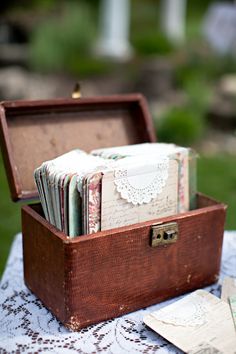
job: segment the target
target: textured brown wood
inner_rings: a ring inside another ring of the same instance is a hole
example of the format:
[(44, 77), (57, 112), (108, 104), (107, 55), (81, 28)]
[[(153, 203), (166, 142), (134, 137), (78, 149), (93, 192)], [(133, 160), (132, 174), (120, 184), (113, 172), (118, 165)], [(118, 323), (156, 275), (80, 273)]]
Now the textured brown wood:
[(112, 96), (75, 99), (65, 99), (41, 101), (31, 101), (3, 102), (0, 106), (0, 125), (1, 143), (11, 194), (13, 200), (30, 199), (37, 197), (37, 193), (33, 178), (33, 170), (43, 162), (76, 148), (80, 148), (86, 151), (101, 147), (117, 146), (144, 142), (155, 142), (155, 137), (153, 125), (147, 107), (145, 99), (139, 94)]
[(36, 289), (35, 293), (47, 306), (62, 322), (66, 320), (65, 288), (64, 255), (64, 245), (57, 232), (57, 230), (50, 227), (51, 232), (45, 227), (45, 223), (35, 217), (34, 219), (26, 213), (23, 213), (22, 227), (24, 235), (23, 240), (24, 276), (26, 280), (26, 284), (28, 284), (27, 279), (30, 279), (29, 288)]
[[(72, 329), (77, 330), (90, 324), (114, 317), (161, 301), (177, 295), (209, 284), (217, 280), (219, 271), (225, 213), (225, 205), (217, 203), (205, 196), (200, 195), (198, 199), (199, 206), (208, 202), (208, 206), (182, 214), (91, 235), (85, 235), (71, 240), (48, 223), (39, 212), (40, 206), (24, 206), (22, 212), (22, 217), (24, 248), (24, 261), (25, 281), (27, 285), (58, 318), (67, 326)], [(175, 244), (154, 248), (150, 247), (151, 224), (176, 221), (179, 228), (179, 238)]]

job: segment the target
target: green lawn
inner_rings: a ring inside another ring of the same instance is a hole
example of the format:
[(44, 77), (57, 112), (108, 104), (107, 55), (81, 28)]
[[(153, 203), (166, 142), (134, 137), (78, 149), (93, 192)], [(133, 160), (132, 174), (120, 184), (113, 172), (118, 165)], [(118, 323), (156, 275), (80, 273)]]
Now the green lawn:
[(228, 229), (236, 229), (236, 219), (235, 215), (236, 211), (236, 156), (222, 155), (215, 157), (200, 157), (198, 163), (198, 190), (226, 203), (228, 206), (226, 223), (225, 228)]
[(11, 201), (6, 177), (2, 160), (1, 153), (0, 154), (0, 275), (2, 274), (12, 241), (15, 234), (20, 231), (21, 226), (20, 225), (20, 204), (16, 204)]
[[(199, 158), (198, 163), (198, 190), (214, 197), (228, 204), (227, 220), (226, 225), (226, 229), (236, 229), (236, 217), (235, 219), (236, 205), (236, 156), (221, 155), (221, 156), (208, 158), (204, 157)], [(0, 238), (0, 275), (2, 274), (9, 251), (11, 243), (15, 234), (20, 230), (20, 204), (15, 204), (11, 201), (8, 188), (5, 174), (1, 157), (0, 155)]]

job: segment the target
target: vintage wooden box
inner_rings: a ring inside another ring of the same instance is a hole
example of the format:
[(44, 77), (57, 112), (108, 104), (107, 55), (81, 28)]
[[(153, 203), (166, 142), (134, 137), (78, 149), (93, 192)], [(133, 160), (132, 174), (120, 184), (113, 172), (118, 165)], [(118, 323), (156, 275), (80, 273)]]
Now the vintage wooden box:
[[(47, 222), (44, 217), (40, 203), (22, 207), (22, 222), (25, 283), (53, 314), (68, 327), (74, 330), (150, 305), (191, 290), (205, 286), (216, 281), (219, 273), (226, 205), (219, 203), (206, 196), (198, 194), (197, 209), (185, 213), (130, 226), (71, 239)], [(44, 161), (77, 147), (89, 151), (94, 148), (155, 141), (154, 128), (145, 101), (141, 95), (126, 95), (120, 96), (61, 100), (8, 102), (2, 103), (0, 107), (1, 144), (13, 201), (31, 199), (38, 196), (33, 180), (33, 169)], [(159, 232), (172, 227), (177, 231), (173, 240), (164, 240), (155, 247)]]

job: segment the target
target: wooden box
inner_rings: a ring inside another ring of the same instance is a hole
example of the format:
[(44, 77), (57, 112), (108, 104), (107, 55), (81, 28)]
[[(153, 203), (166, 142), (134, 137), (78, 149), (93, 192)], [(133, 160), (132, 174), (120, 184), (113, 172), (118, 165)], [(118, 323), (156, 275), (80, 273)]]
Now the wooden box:
[[(25, 282), (28, 287), (60, 321), (73, 330), (78, 330), (82, 327), (115, 317), (207, 285), (216, 281), (219, 273), (226, 206), (206, 196), (198, 194), (197, 209), (189, 212), (138, 224), (70, 239), (45, 220), (40, 203), (22, 207), (22, 222)], [(1, 144), (11, 192), (13, 200), (25, 200), (35, 198), (37, 194), (33, 180), (33, 170), (43, 162), (77, 147), (89, 151), (96, 148), (155, 141), (154, 129), (144, 98), (140, 95), (126, 95), (122, 96), (101, 97), (88, 99), (9, 102), (2, 103), (0, 107)], [(178, 229), (178, 237), (176, 242), (153, 247), (150, 240), (156, 227), (166, 225), (174, 222)]]

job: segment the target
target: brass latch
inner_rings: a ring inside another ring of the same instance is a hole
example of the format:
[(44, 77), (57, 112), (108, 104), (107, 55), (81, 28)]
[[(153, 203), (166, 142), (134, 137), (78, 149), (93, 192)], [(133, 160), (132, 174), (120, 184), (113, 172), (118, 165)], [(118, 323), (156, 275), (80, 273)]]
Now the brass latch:
[(71, 96), (72, 96), (72, 98), (76, 99), (81, 98), (81, 88), (79, 83), (77, 82), (75, 85), (74, 89)]
[(176, 243), (178, 236), (178, 225), (175, 221), (170, 223), (152, 225), (151, 232), (151, 247), (155, 247), (172, 243)]

